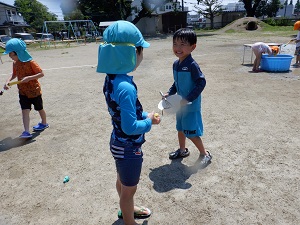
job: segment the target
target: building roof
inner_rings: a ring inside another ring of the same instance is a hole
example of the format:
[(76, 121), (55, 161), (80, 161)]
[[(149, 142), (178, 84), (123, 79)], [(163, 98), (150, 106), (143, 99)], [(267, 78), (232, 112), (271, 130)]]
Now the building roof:
[(0, 1), (0, 5), (2, 5), (10, 7), (16, 8), (18, 8), (14, 6), (9, 4), (4, 3)]
[(102, 27), (106, 27), (110, 25), (116, 21), (103, 21), (105, 22), (100, 22), (99, 26)]

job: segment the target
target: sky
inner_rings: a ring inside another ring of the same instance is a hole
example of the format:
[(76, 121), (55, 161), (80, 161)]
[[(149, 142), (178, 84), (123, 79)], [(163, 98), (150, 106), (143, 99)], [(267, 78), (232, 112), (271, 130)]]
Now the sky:
[[(61, 0), (38, 0), (39, 2), (48, 7), (49, 11), (58, 15), (58, 19), (63, 19), (63, 16), (60, 8)], [(189, 10), (193, 10), (194, 9), (193, 5), (197, 4), (197, 0), (184, 0), (185, 3), (184, 4), (185, 7), (189, 7)], [(228, 5), (226, 4), (230, 3), (238, 2), (238, 0), (224, 0), (222, 2), (224, 5)], [(0, 0), (1, 2), (12, 5), (14, 4), (14, 0)], [(181, 0), (178, 1), (181, 3)]]
[[(61, 10), (60, 8), (61, 0), (38, 0), (41, 4), (45, 5), (49, 10), (51, 12), (57, 15), (58, 17), (58, 19), (63, 19), (63, 15)], [(2, 2), (7, 4), (14, 5), (14, 0), (0, 0)]]
[[(47, 7), (48, 7), (49, 11), (57, 15), (58, 15), (58, 20), (63, 19), (63, 15), (61, 10), (60, 8), (61, 0), (37, 0), (41, 3)], [(189, 7), (189, 11), (190, 9), (191, 11), (195, 9), (193, 6), (196, 4), (197, 4), (197, 0), (184, 0), (184, 5), (185, 7)], [(223, 5), (227, 5), (229, 3), (234, 3), (239, 1), (237, 0), (221, 0)], [(14, 0), (0, 0), (1, 2), (12, 5), (14, 4)], [(293, 0), (294, 4), (296, 1), (297, 0)], [(181, 0), (178, 1), (181, 3)], [(287, 1), (290, 2), (290, 0)]]

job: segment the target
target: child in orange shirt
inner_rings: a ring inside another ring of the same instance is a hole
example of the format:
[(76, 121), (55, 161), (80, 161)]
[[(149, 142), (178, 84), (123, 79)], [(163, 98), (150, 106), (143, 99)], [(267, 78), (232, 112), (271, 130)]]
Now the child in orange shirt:
[(6, 43), (6, 51), (2, 54), (9, 54), (9, 56), (13, 61), (13, 71), (12, 75), (8, 78), (4, 87), (5, 91), (9, 89), (8, 84), (11, 81), (16, 78), (21, 82), (18, 84), (19, 94), (19, 101), (21, 106), (22, 112), (22, 116), (24, 128), (24, 132), (18, 137), (23, 138), (32, 138), (32, 135), (29, 130), (30, 119), (29, 114), (31, 110), (31, 106), (33, 105), (35, 110), (39, 112), (42, 121), (32, 128), (35, 131), (41, 131), (49, 127), (46, 120), (46, 114), (43, 108), (43, 104), (41, 87), (38, 79), (44, 76), (43, 72), (39, 65), (34, 61), (32, 59), (31, 55), (27, 51), (25, 42), (17, 38), (13, 38)]

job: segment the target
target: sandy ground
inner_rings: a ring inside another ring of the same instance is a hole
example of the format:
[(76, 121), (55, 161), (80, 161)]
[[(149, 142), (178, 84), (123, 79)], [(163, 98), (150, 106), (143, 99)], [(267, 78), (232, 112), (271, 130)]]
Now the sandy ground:
[[(161, 124), (153, 127), (146, 136), (147, 142), (143, 145), (144, 161), (141, 179), (135, 199), (137, 205), (145, 205), (153, 211), (153, 215), (147, 220), (140, 220), (139, 224), (186, 225), (253, 224), (257, 225), (290, 224), (300, 224), (300, 185), (299, 180), (300, 172), (300, 109), (299, 105), (300, 93), (300, 69), (293, 68), (287, 73), (250, 73), (250, 52), (248, 48), (245, 55), (246, 64), (242, 66), (243, 44), (257, 41), (286, 43), (290, 37), (262, 38), (255, 34), (249, 35), (212, 33), (199, 36), (197, 49), (193, 52), (193, 56), (199, 63), (207, 79), (207, 85), (203, 93), (203, 114), (205, 129), (203, 140), (206, 147), (213, 155), (212, 163), (205, 169), (197, 171), (191, 170), (198, 156), (198, 152), (191, 142), (187, 143), (191, 153), (190, 157), (172, 162), (168, 159), (168, 153), (178, 148), (174, 114), (164, 115)], [(44, 70), (46, 76), (40, 80), (43, 91), (44, 106), (47, 113), (50, 128), (40, 133), (34, 133), (34, 138), (30, 141), (22, 142), (18, 138), (23, 129), (16, 85), (0, 97), (0, 200), (0, 225), (7, 225), (99, 225), (120, 225), (124, 223), (117, 218), (118, 198), (115, 188), (116, 169), (108, 147), (111, 124), (102, 92), (104, 75), (95, 73), (98, 45), (93, 42), (84, 46), (30, 52)], [(160, 99), (159, 90), (167, 91), (172, 83), (172, 64), (175, 58), (171, 50), (172, 38), (148, 38), (152, 46), (144, 51), (144, 60), (136, 72), (132, 73), (138, 86), (139, 97), (146, 111), (157, 110), (157, 104)], [(12, 64), (8, 56), (2, 56), (3, 64), (0, 64), (0, 82), (2, 87), (11, 70)], [(31, 127), (39, 121), (38, 112), (32, 111), (31, 116)], [(67, 174), (71, 180), (64, 185), (63, 180)]]

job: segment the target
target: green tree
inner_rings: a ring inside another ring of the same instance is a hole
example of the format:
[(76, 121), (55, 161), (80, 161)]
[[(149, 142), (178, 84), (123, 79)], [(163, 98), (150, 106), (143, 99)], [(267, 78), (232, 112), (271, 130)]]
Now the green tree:
[(30, 25), (32, 33), (33, 32), (38, 32), (42, 31), (44, 21), (55, 20), (57, 20), (57, 15), (54, 14), (49, 12), (47, 7), (36, 0), (15, 0), (14, 6), (18, 7), (18, 10), (24, 18), (25, 21)]
[(222, 12), (222, 2), (218, 0), (197, 0), (199, 6), (195, 6), (195, 8), (199, 11), (197, 12), (210, 20), (210, 27), (213, 28), (214, 28), (214, 17), (221, 14)]
[(297, 16), (300, 15), (300, 0), (296, 0), (298, 1), (296, 2), (294, 12)]
[[(272, 1), (268, 2), (267, 9), (267, 13), (268, 17), (276, 17), (276, 15), (280, 7), (281, 7), (280, 0), (270, 0)], [(287, 1), (288, 0), (286, 0), (284, 4), (286, 8)]]
[(256, 10), (262, 0), (239, 0), (244, 3), (245, 6), (244, 7), (246, 11), (246, 16), (249, 17), (254, 17), (255, 15)]
[[(142, 0), (141, 4), (142, 8), (138, 13), (138, 14), (132, 22), (132, 23), (136, 24), (138, 21), (144, 17), (149, 17), (151, 18), (153, 11), (154, 13), (157, 9), (157, 8), (161, 7), (167, 3), (171, 1), (167, 0), (163, 0), (159, 1), (155, 0)], [(175, 6), (174, 8), (176, 10), (177, 10)]]
[[(256, 17), (262, 17), (266, 16), (271, 17), (276, 17), (276, 15), (279, 9), (284, 7), (284, 6), (280, 4), (280, 0), (270, 0), (266, 1), (261, 1), (259, 5), (256, 9), (255, 14)], [(284, 4), (287, 4), (287, 0), (286, 1)]]
[(256, 9), (255, 14), (256, 17), (263, 17), (263, 20), (264, 18), (267, 14), (267, 8), (268, 6), (267, 1), (261, 1)]
[[(60, 4), (64, 16), (69, 15), (75, 8), (79, 9), (86, 18), (92, 20), (97, 23), (101, 21), (112, 21), (116, 20), (125, 19), (130, 16), (133, 9), (131, 6), (133, 0), (62, 0), (61, 5)], [(169, 0), (141, 0), (142, 9), (136, 13), (138, 13), (132, 23), (136, 24), (141, 18), (146, 17), (151, 17), (153, 12), (158, 8), (171, 1)]]
[(61, 5), (60, 4), (64, 16), (68, 16), (76, 9), (80, 10), (85, 17), (94, 21), (98, 23), (101, 21), (115, 20), (126, 19), (131, 13), (131, 6), (132, 0), (62, 0)]
[(79, 9), (75, 9), (75, 10), (68, 14), (68, 16), (64, 16), (64, 20), (85, 20), (85, 17)]

